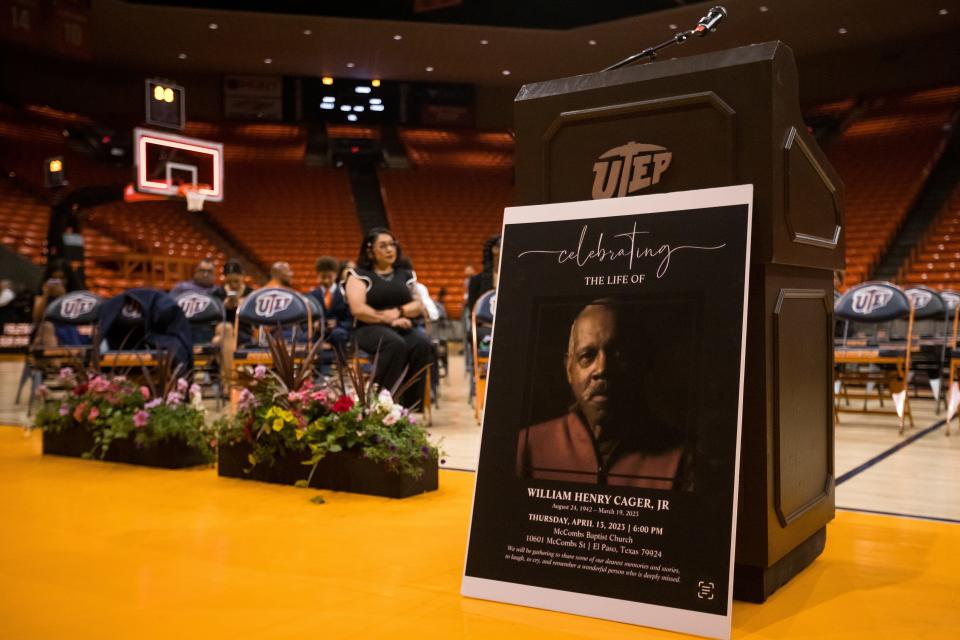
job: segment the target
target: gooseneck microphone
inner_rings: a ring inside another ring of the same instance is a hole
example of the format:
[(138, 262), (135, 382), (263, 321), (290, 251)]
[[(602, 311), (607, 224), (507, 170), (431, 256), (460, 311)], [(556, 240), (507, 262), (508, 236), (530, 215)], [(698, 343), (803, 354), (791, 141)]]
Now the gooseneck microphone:
[(656, 59), (658, 51), (668, 46), (682, 43), (692, 36), (703, 37), (716, 30), (717, 26), (728, 14), (724, 7), (719, 5), (710, 9), (705, 16), (701, 18), (695, 28), (678, 32), (670, 39), (632, 55), (608, 67), (604, 71), (615, 70), (645, 59), (652, 60)]
[(727, 16), (727, 12), (725, 8), (721, 6), (715, 6), (709, 10), (705, 16), (699, 20), (697, 27), (693, 30), (695, 35), (702, 37), (706, 36), (711, 32), (716, 29), (717, 24)]

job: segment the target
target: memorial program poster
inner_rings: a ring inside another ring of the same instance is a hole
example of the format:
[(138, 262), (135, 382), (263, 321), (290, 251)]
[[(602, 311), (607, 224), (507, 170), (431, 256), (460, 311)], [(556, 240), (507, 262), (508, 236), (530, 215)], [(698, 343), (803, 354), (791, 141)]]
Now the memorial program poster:
[(753, 185), (740, 186), (634, 197), (509, 208), (505, 211), (495, 320), (476, 486), (462, 589), (464, 595), (720, 638), (730, 637), (732, 576), (739, 456)]

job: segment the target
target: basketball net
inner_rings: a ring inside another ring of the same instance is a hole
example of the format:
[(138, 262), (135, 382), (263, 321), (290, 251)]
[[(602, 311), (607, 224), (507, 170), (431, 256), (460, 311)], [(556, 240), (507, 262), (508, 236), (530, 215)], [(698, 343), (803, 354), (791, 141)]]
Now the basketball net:
[(202, 211), (206, 199), (206, 195), (200, 191), (200, 187), (195, 185), (186, 185), (181, 187), (181, 191), (185, 197), (188, 211), (193, 212), (197, 212)]

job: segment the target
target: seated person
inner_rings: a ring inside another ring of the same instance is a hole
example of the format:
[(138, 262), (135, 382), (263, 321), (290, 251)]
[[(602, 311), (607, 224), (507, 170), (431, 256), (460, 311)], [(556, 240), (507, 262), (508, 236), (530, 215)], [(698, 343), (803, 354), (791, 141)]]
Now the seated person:
[(201, 292), (207, 294), (211, 294), (215, 288), (215, 270), (214, 263), (208, 259), (203, 259), (195, 267), (193, 279), (180, 282), (173, 287), (170, 292), (170, 296), (175, 299), (185, 292)]
[(357, 268), (349, 271), (345, 286), (350, 310), (356, 321), (355, 339), (358, 347), (367, 352), (376, 363), (373, 380), (384, 389), (390, 389), (399, 382), (406, 369), (406, 377), (418, 376), (399, 400), (405, 406), (409, 408), (421, 403), (424, 396), (425, 368), (431, 363), (432, 347), (429, 339), (414, 327), (413, 321), (422, 315), (424, 309), (412, 290), (416, 279), (412, 272), (394, 267), (400, 255), (400, 248), (391, 231), (377, 226), (367, 233), (362, 243), (357, 261)]
[(90, 344), (90, 337), (81, 335), (76, 325), (52, 322), (44, 320), (45, 311), (51, 303), (68, 292), (82, 289), (68, 262), (60, 259), (53, 259), (47, 266), (41, 280), (42, 285), (34, 299), (33, 310), (33, 319), (35, 330), (33, 341), (33, 347), (77, 346)]
[[(226, 322), (232, 333), (235, 322), (237, 310), (242, 301), (254, 291), (245, 281), (245, 275), (244, 268), (238, 260), (228, 260), (224, 265), (222, 270), (224, 283), (213, 290), (212, 294), (224, 303)], [(242, 344), (250, 343), (251, 327), (245, 323), (239, 326), (238, 342)]]
[(345, 301), (342, 287), (339, 281), (340, 266), (335, 258), (328, 256), (322, 256), (316, 261), (317, 282), (318, 286), (308, 294), (316, 300), (322, 306), (326, 323), (324, 330), (325, 340), (336, 350), (345, 353), (350, 336), (353, 320)]

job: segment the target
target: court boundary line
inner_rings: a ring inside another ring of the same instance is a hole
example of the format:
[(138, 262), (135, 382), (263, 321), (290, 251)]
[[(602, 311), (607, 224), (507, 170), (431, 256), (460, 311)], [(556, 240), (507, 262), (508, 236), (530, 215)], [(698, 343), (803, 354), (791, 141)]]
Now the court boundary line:
[(942, 419), (937, 422), (927, 427), (869, 459), (863, 463), (846, 472), (837, 478), (834, 486), (837, 487), (867, 470), (906, 447), (932, 432), (941, 427), (946, 423), (946, 419)]
[(861, 508), (837, 506), (836, 509), (841, 511), (898, 517), (915, 519), (938, 522), (953, 524), (960, 524), (960, 519), (956, 519), (937, 516), (932, 516), (913, 514), (885, 511)]

